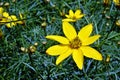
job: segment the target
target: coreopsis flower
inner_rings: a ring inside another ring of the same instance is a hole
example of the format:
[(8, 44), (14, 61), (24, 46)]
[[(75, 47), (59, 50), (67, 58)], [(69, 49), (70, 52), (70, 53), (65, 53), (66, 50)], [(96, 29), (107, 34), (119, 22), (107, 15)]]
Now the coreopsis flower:
[(77, 35), (77, 33), (72, 25), (67, 22), (63, 22), (63, 31), (66, 37), (55, 35), (49, 35), (45, 37), (48, 39), (54, 40), (60, 43), (59, 45), (55, 45), (51, 47), (46, 50), (46, 53), (50, 55), (55, 56), (59, 55), (56, 61), (56, 65), (57, 65), (65, 59), (71, 55), (72, 55), (73, 59), (80, 70), (81, 69), (83, 68), (84, 56), (95, 59), (96, 60), (102, 60), (102, 56), (98, 51), (91, 47), (89, 45), (96, 41), (100, 36), (101, 35), (97, 35), (91, 36), (90, 35), (92, 32), (93, 28), (92, 24), (87, 25), (81, 29), (78, 33)]
[(71, 10), (69, 10), (69, 15), (64, 15), (68, 18), (62, 20), (62, 21), (73, 22), (77, 21), (78, 20), (84, 16), (84, 14), (80, 11), (82, 10), (76, 10), (75, 13)]
[(116, 6), (120, 7), (120, 0), (113, 0), (113, 2), (114, 2)]
[(11, 27), (16, 25), (16, 22), (14, 22), (18, 20), (15, 15), (9, 15), (9, 13), (3, 11), (5, 10), (1, 7), (0, 8), (0, 24), (5, 24), (8, 28), (12, 28)]
[(7, 17), (7, 21), (6, 22), (8, 23), (4, 24), (8, 27), (6, 28), (11, 28), (16, 25), (16, 21), (18, 20), (16, 16), (14, 15), (9, 16)]
[(6, 12), (4, 12), (4, 10), (1, 6), (0, 9), (0, 24), (5, 24), (3, 23), (7, 22), (7, 17), (10, 15)]

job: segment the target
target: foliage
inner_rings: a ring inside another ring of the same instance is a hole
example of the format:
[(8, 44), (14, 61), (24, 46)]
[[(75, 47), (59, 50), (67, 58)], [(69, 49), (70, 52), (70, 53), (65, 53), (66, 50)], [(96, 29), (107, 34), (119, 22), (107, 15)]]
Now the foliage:
[[(90, 80), (88, 79), (101, 80), (107, 79), (114, 80), (119, 80), (120, 78), (119, 73), (120, 75), (120, 43), (119, 45), (120, 39), (120, 28), (115, 24), (116, 20), (120, 19), (120, 10), (119, 8), (115, 6), (113, 2), (110, 2), (110, 4), (106, 6), (103, 5), (103, 1), (101, 0), (95, 1), (97, 0), (42, 0), (16, 0), (15, 2), (11, 2), (14, 0), (0, 0), (5, 3), (9, 1), (9, 6), (6, 6), (2, 5), (9, 14), (13, 14), (17, 16), (19, 16), (19, 12), (22, 13), (25, 18), (25, 23), (26, 24), (22, 25), (17, 24), (15, 27), (11, 28), (6, 28), (5, 25), (0, 25), (0, 29), (2, 30), (3, 34), (3, 35), (0, 40), (0, 80), (53, 80), (57, 80), (55, 79), (64, 80)], [(94, 29), (93, 34), (100, 34), (101, 38), (95, 43), (91, 46), (96, 49), (100, 52), (102, 53), (104, 60), (102, 61), (98, 61), (91, 59), (85, 57), (85, 60), (83, 70), (79, 70), (75, 63), (73, 61), (71, 56), (64, 61), (59, 65), (55, 66), (55, 61), (57, 57), (58, 56), (54, 57), (47, 55), (45, 51), (49, 47), (58, 43), (54, 41), (48, 40), (44, 37), (47, 35), (53, 34), (62, 35), (63, 37), (62, 28), (61, 30), (62, 23), (62, 19), (65, 18), (64, 14), (68, 14), (68, 13), (70, 9), (74, 11), (80, 8), (85, 15), (82, 19), (73, 24), (77, 26), (76, 28), (77, 32), (84, 26), (90, 23), (93, 23)], [(37, 41), (38, 45), (36, 49), (35, 53), (23, 52), (19, 49), (22, 47), (29, 48), (29, 46), (34, 45)], [(110, 61), (106, 63), (106, 59), (109, 54), (110, 56)], [(45, 21), (46, 25), (42, 25)]]

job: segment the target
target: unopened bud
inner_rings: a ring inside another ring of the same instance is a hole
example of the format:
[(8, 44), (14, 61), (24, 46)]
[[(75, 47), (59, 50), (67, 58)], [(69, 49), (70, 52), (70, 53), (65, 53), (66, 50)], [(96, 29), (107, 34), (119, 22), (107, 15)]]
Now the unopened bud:
[(30, 46), (29, 49), (31, 53), (34, 53), (36, 51), (36, 47), (34, 46)]
[(120, 27), (120, 19), (116, 21), (116, 25)]
[(22, 47), (20, 48), (22, 52), (28, 52), (28, 49), (24, 47)]
[(38, 46), (38, 43), (36, 42), (35, 41), (34, 46)]
[(4, 6), (8, 7), (10, 5), (7, 1), (4, 5)]
[(41, 43), (45, 45), (45, 44), (48, 42), (44, 41)]
[(40, 25), (44, 28), (48, 25), (46, 24), (48, 23), (44, 22)]
[(110, 55), (107, 55), (106, 62), (109, 62), (110, 60)]

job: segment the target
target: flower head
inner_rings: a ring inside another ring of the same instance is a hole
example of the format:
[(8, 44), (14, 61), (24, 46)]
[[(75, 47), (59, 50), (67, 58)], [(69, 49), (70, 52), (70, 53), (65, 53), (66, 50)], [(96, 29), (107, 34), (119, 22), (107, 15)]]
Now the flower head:
[(45, 37), (48, 39), (54, 40), (60, 43), (59, 45), (55, 45), (51, 47), (46, 50), (46, 53), (53, 56), (59, 55), (59, 56), (56, 61), (56, 63), (57, 65), (69, 56), (72, 55), (73, 59), (80, 70), (81, 69), (83, 68), (84, 56), (98, 60), (102, 60), (102, 55), (96, 50), (89, 46), (91, 44), (97, 40), (100, 36), (101, 35), (97, 35), (91, 36), (90, 35), (92, 32), (93, 28), (92, 24), (87, 25), (81, 29), (78, 33), (78, 35), (76, 32), (73, 26), (67, 22), (63, 22), (63, 31), (66, 37), (54, 35), (49, 35)]
[(7, 23), (6, 24), (7, 28), (10, 28), (16, 25), (16, 21), (18, 20), (16, 16), (15, 15), (11, 15), (7, 17), (7, 22), (6, 20)]
[(71, 22), (75, 22), (76, 21), (84, 16), (85, 15), (81, 13), (81, 10), (76, 10), (75, 13), (71, 10), (69, 10), (69, 15), (64, 15), (68, 18), (61, 20), (64, 21)]

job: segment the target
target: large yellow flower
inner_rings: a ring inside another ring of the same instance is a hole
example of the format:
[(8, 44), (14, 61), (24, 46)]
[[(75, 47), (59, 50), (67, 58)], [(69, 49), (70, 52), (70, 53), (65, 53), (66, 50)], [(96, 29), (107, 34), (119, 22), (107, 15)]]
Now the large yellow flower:
[(116, 6), (120, 7), (120, 0), (113, 0), (113, 2), (114, 2)]
[(82, 14), (81, 10), (76, 10), (75, 13), (71, 10), (69, 10), (69, 15), (64, 15), (68, 18), (62, 20), (62, 21), (73, 22), (74, 22), (79, 19), (83, 17), (85, 15), (83, 14)]
[(78, 33), (78, 35), (76, 32), (73, 26), (67, 22), (63, 22), (63, 31), (66, 37), (64, 37), (56, 35), (49, 35), (45, 37), (48, 39), (54, 40), (60, 43), (59, 45), (55, 45), (51, 47), (46, 50), (46, 53), (53, 56), (59, 55), (59, 56), (56, 61), (56, 65), (57, 65), (69, 56), (72, 55), (73, 59), (77, 65), (79, 69), (82, 69), (83, 68), (84, 56), (95, 59), (96, 60), (102, 60), (102, 55), (96, 50), (89, 46), (87, 45), (89, 45), (96, 41), (100, 36), (101, 35), (98, 35), (90, 36), (91, 32), (92, 32), (93, 28), (92, 24), (87, 25), (81, 29)]

